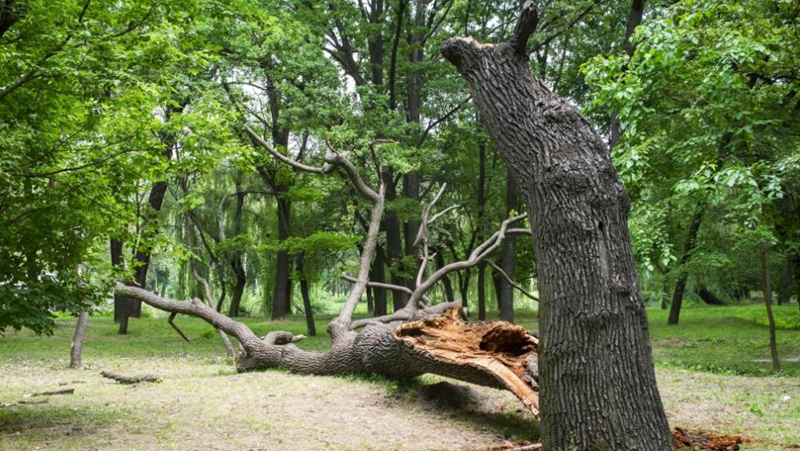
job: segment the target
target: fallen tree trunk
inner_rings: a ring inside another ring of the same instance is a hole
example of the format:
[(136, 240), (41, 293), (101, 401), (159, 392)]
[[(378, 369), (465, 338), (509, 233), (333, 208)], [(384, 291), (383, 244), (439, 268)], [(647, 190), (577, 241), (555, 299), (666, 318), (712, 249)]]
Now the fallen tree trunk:
[(105, 378), (111, 379), (117, 382), (125, 385), (129, 385), (143, 382), (160, 383), (164, 380), (159, 376), (155, 375), (145, 374), (137, 376), (126, 376), (111, 372), (105, 371), (101, 371), (101, 376)]
[(240, 346), (236, 359), (236, 367), (239, 373), (274, 368), (287, 369), (298, 373), (322, 375), (359, 374), (376, 374), (388, 377), (412, 377), (424, 374), (434, 374), (493, 388), (510, 390), (538, 417), (538, 375), (535, 371), (536, 351), (539, 341), (521, 327), (504, 322), (468, 323), (463, 321), (459, 304), (438, 315), (439, 309), (422, 310), (415, 321), (383, 323), (375, 322), (366, 325), (360, 333), (350, 330), (344, 331), (326, 352), (321, 354), (302, 350), (294, 344), (305, 337), (287, 332), (270, 332), (263, 338), (255, 335), (247, 326), (221, 314), (198, 300), (178, 301), (163, 298), (145, 290), (119, 284), (115, 290), (161, 310), (199, 317), (238, 339)]

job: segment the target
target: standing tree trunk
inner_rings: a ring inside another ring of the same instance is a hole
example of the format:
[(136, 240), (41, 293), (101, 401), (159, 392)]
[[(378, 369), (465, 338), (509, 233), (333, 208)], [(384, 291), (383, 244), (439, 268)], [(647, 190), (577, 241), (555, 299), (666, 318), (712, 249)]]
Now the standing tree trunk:
[[(449, 276), (445, 275), (442, 279), (442, 283), (444, 288), (446, 302), (453, 303), (455, 302), (455, 298), (452, 283)], [(444, 258), (442, 250), (438, 249), (435, 253), (435, 260), (437, 268), (441, 268), (445, 266)]]
[(760, 249), (762, 269), (762, 287), (764, 294), (764, 300), (766, 308), (769, 326), (770, 344), (771, 357), (774, 370), (778, 371), (781, 369), (779, 357), (777, 349), (775, 322), (772, 309), (771, 288), (768, 246), (767, 242), (762, 242)]
[[(291, 309), (291, 261), (288, 251), (282, 250), (277, 253), (276, 266), (276, 278), (274, 286), (272, 305), (272, 320), (284, 319)], [(279, 220), (278, 225), (278, 236), (279, 242), (282, 242), (291, 236), (290, 220), (290, 202), (284, 199), (278, 198), (277, 202), (278, 216)]]
[(313, 314), (312, 306), (310, 297), (308, 281), (304, 272), (304, 261), (303, 254), (301, 253), (296, 256), (296, 270), (299, 277), (299, 281), (301, 293), (303, 300), (303, 306), (307, 324), (308, 336), (316, 336), (316, 329)]
[(82, 349), (88, 323), (89, 313), (83, 309), (80, 314), (77, 321), (76, 328), (71, 345), (70, 360), (69, 368), (74, 369), (79, 369), (83, 367), (82, 362)]
[[(138, 286), (144, 288), (146, 283), (151, 259), (152, 242), (159, 230), (157, 224), (158, 218), (168, 186), (168, 181), (159, 181), (154, 183), (148, 197), (148, 207), (144, 222), (143, 231), (141, 239), (142, 245), (134, 252), (134, 283)], [(134, 299), (123, 298), (119, 300), (115, 295), (115, 319), (120, 323), (118, 333), (122, 335), (127, 334), (129, 317), (139, 318), (141, 314), (141, 301)], [(163, 156), (168, 162), (172, 157), (176, 139), (175, 135), (168, 133), (164, 133), (159, 137), (163, 147)], [(179, 113), (183, 107), (178, 108), (168, 107), (167, 112), (167, 120), (174, 113)]]
[[(386, 290), (381, 288), (373, 288), (374, 306), (374, 316), (383, 316), (387, 314), (387, 299)], [(372, 275), (371, 280), (380, 283), (385, 283), (385, 264), (382, 250), (379, 250), (378, 255), (374, 260), (372, 266)]]
[(792, 279), (791, 268), (788, 261), (781, 267), (781, 282), (778, 291), (778, 304), (780, 305), (785, 303), (789, 303), (791, 298), (791, 291)]
[[(386, 233), (386, 247), (391, 283), (395, 285), (406, 285), (408, 280), (400, 275), (401, 269), (401, 260), (403, 256), (402, 239), (400, 222), (396, 212), (391, 210), (387, 210), (383, 223), (383, 227)], [(394, 182), (394, 174), (392, 170), (388, 170), (383, 172), (383, 179), (386, 186), (386, 200), (391, 202), (396, 199), (396, 190)], [(393, 305), (394, 311), (398, 311), (406, 305), (407, 299), (407, 294), (394, 290), (392, 293)]]
[[(236, 279), (236, 283), (232, 295), (231, 302), (229, 308), (229, 316), (234, 317), (238, 317), (240, 313), (240, 308), (241, 302), (247, 281), (247, 276), (242, 256), (241, 250), (236, 250), (230, 260), (230, 264)], [(239, 236), (241, 232), (242, 222), (243, 207), (246, 194), (242, 189), (241, 184), (237, 180), (236, 191), (236, 203), (234, 213), (233, 236), (235, 238)], [(220, 283), (224, 286), (224, 280)]]
[(469, 86), (475, 105), (498, 150), (516, 177), (530, 213), (540, 292), (540, 333), (539, 362), (542, 418), (541, 433), (544, 451), (575, 449), (581, 451), (593, 449), (671, 451), (672, 439), (657, 387), (650, 346), (646, 313), (635, 268), (627, 223), (630, 200), (612, 164), (609, 148), (570, 102), (555, 95), (531, 71), (526, 43), (538, 20), (532, 2), (526, 2), (511, 41), (495, 45), (478, 44), (473, 39), (453, 38), (442, 44), (443, 56), (454, 64)]
[[(486, 192), (486, 144), (484, 139), (479, 139), (478, 145), (479, 155), (479, 171), (477, 193), (477, 209), (478, 211), (476, 224), (478, 241), (483, 241), (483, 220), (485, 216)], [(482, 321), (486, 319), (486, 300), (485, 277), (485, 263), (478, 264), (477, 273), (478, 307), (478, 318)]]
[[(499, 281), (500, 286), (499, 295), (499, 314), (500, 320), (514, 323), (513, 288), (502, 276)], [(516, 252), (516, 237), (512, 235), (507, 238), (504, 242), (501, 259), (501, 267), (506, 274), (513, 279), (514, 275)], [(516, 182), (510, 168), (507, 175), (506, 196), (506, 213), (507, 217), (511, 216), (513, 211), (519, 210), (519, 199), (517, 193), (517, 189)]]
[(677, 325), (679, 321), (679, 317), (686, 286), (688, 274), (684, 267), (689, 261), (696, 245), (698, 235), (703, 215), (703, 210), (701, 209), (696, 212), (692, 218), (684, 248), (683, 254), (681, 256), (679, 268), (679, 276), (676, 282), (675, 289), (669, 315), (668, 322), (669, 325)]

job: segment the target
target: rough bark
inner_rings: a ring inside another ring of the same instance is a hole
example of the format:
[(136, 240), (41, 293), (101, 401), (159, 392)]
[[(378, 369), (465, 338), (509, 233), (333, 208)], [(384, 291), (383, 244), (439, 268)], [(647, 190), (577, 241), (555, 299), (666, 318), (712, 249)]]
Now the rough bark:
[(82, 362), (82, 349), (88, 324), (89, 313), (86, 311), (81, 311), (78, 318), (75, 331), (71, 345), (70, 360), (69, 368), (75, 369), (79, 369), (83, 367)]
[(703, 210), (699, 209), (692, 217), (684, 247), (679, 264), (679, 276), (676, 283), (668, 319), (668, 325), (677, 325), (679, 321), (679, 317), (688, 277), (688, 273), (685, 269), (685, 265), (690, 261), (693, 252), (696, 246), (697, 239), (703, 216)]
[(769, 260), (769, 248), (767, 243), (763, 242), (760, 247), (762, 271), (762, 287), (764, 294), (764, 298), (769, 326), (770, 348), (772, 362), (774, 370), (779, 371), (781, 368), (780, 361), (777, 349), (775, 321), (772, 309), (772, 299)]
[(540, 332), (539, 359), (542, 416), (541, 431), (544, 450), (633, 449), (655, 451), (672, 450), (671, 437), (656, 383), (648, 334), (648, 324), (634, 265), (627, 222), (629, 199), (612, 164), (609, 148), (570, 102), (555, 95), (531, 73), (526, 43), (536, 26), (537, 16), (532, 3), (526, 2), (511, 41), (495, 45), (480, 44), (471, 39), (453, 38), (442, 44), (443, 56), (455, 65), (469, 87), (477, 110), (497, 149), (515, 175), (530, 212), (541, 300), (539, 319)]

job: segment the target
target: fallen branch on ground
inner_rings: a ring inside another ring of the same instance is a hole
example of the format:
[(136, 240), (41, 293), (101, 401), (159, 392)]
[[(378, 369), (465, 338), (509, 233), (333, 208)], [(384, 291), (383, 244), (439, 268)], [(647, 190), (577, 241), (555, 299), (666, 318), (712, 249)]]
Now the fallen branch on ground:
[(41, 404), (47, 403), (47, 399), (43, 399), (39, 400), (22, 400), (16, 401), (9, 403), (0, 403), (0, 408), (4, 408), (11, 407), (18, 405)]
[(45, 396), (58, 395), (69, 394), (73, 394), (75, 389), (73, 388), (65, 388), (63, 389), (54, 390), (52, 391), (38, 392), (24, 395), (25, 398), (34, 397)]
[(159, 383), (164, 380), (159, 376), (146, 374), (132, 377), (126, 376), (121, 375), (116, 373), (106, 371), (102, 371), (101, 374), (104, 378), (112, 379), (122, 384), (134, 384), (142, 382), (146, 382)]

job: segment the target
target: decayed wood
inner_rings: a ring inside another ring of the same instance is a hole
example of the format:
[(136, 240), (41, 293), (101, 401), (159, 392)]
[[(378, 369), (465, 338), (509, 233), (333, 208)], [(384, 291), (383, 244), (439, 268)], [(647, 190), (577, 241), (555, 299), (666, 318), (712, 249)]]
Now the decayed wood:
[(160, 376), (154, 375), (146, 374), (135, 376), (126, 376), (111, 372), (105, 371), (101, 371), (101, 375), (105, 378), (111, 379), (116, 381), (122, 384), (134, 384), (143, 382), (160, 383), (164, 381)]
[(430, 354), (432, 358), (454, 364), (478, 368), (491, 374), (502, 385), (517, 396), (535, 415), (539, 415), (539, 404), (538, 387), (531, 381), (539, 375), (529, 373), (528, 359), (537, 359), (538, 339), (530, 335), (524, 328), (505, 322), (465, 322), (461, 318), (456, 307), (441, 315), (427, 318), (423, 320), (400, 325), (393, 331), (397, 339), (414, 347), (417, 351)]

